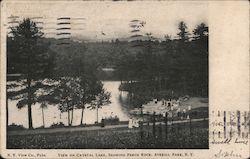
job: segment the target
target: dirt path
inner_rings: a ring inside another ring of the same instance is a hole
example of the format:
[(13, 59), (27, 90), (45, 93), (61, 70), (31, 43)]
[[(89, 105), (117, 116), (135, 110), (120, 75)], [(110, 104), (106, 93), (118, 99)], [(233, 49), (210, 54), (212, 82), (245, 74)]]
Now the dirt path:
[[(122, 124), (124, 125), (108, 125), (104, 127), (97, 126), (85, 127), (70, 127), (56, 128), (40, 129), (26, 130), (22, 130), (10, 131), (6, 134), (8, 134), (8, 136), (19, 135), (26, 135), (43, 134), (57, 133), (64, 132), (71, 132), (84, 131), (99, 130), (103, 130), (119, 128), (128, 128), (128, 125), (126, 124)], [(191, 122), (188, 120), (182, 120), (178, 121), (173, 121), (173, 123), (170, 123), (169, 121), (168, 125), (182, 123), (186, 123)], [(192, 122), (204, 121), (203, 117), (202, 119), (192, 119)], [(164, 122), (156, 122), (156, 125), (159, 125), (160, 123), (164, 124)], [(144, 123), (144, 125), (147, 125), (147, 123)], [(153, 123), (150, 123), (150, 125), (153, 125)], [(207, 120), (208, 120), (208, 118), (204, 119)]]

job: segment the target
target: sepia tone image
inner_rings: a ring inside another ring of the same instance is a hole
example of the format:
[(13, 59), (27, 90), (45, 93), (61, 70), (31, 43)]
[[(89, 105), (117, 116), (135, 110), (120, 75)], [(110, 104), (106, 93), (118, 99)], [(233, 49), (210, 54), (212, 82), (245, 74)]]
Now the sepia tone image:
[(209, 35), (207, 3), (199, 3), (179, 5), (171, 2), (146, 3), (128, 2), (108, 2), (51, 3), (47, 2), (35, 3), (6, 3), (5, 23), (6, 31), (6, 59), (7, 63), (6, 74), (6, 91), (7, 149), (205, 149), (209, 149), (208, 106), (208, 58), (209, 54), (208, 47)]

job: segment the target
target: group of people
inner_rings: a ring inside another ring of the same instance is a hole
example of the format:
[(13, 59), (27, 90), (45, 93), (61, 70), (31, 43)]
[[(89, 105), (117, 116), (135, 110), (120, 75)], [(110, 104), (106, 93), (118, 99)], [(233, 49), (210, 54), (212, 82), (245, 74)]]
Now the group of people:
[(139, 126), (139, 124), (140, 120), (135, 118), (131, 118), (129, 119), (128, 128), (140, 127)]

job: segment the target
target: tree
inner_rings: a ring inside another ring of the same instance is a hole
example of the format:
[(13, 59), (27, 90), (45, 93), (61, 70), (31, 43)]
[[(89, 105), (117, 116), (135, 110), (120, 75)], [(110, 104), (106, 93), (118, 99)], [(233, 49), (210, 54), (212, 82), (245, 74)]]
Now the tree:
[(180, 31), (177, 35), (179, 36), (180, 40), (184, 42), (188, 41), (189, 37), (188, 38), (189, 34), (187, 30), (187, 27), (185, 23), (186, 22), (181, 21), (178, 26), (178, 28)]
[(61, 53), (57, 58), (57, 64), (56, 71), (59, 77), (58, 83), (54, 89), (55, 91), (54, 96), (59, 100), (54, 104), (59, 104), (59, 109), (63, 112), (68, 112), (69, 125), (72, 125), (74, 113), (74, 109), (81, 109), (81, 117), (80, 124), (83, 125), (83, 120), (84, 110), (86, 109), (86, 105), (91, 103), (95, 98), (95, 96), (102, 90), (102, 84), (99, 88), (101, 82), (97, 77), (100, 66), (99, 63), (92, 54), (87, 54), (86, 48), (84, 43), (73, 43), (67, 48), (59, 48)]
[[(98, 109), (105, 105), (112, 103), (110, 101), (111, 94), (110, 93), (105, 91), (106, 90), (102, 88), (101, 92), (99, 93), (95, 96), (95, 100), (91, 102), (90, 108), (95, 109), (96, 109), (97, 114), (96, 118), (97, 117), (96, 123), (98, 123)], [(101, 85), (100, 85), (101, 87), (103, 86)]]
[(194, 45), (194, 49), (196, 54), (195, 56), (197, 59), (196, 65), (198, 65), (201, 67), (195, 68), (195, 69), (197, 73), (195, 74), (196, 80), (197, 81), (196, 84), (198, 86), (196, 90), (202, 95), (207, 95), (208, 91), (207, 86), (208, 88), (208, 26), (204, 23), (202, 23), (198, 25), (197, 26), (193, 31), (195, 38), (193, 41)]
[(87, 91), (88, 93), (87, 88), (90, 88), (87, 86), (87, 82), (83, 80), (87, 80), (83, 77), (81, 77), (80, 88), (79, 93), (80, 97), (79, 95), (80, 104), (77, 107), (77, 108), (82, 109), (81, 116), (81, 120), (80, 125), (83, 125), (83, 118), (85, 107), (86, 104), (90, 102), (91, 102), (92, 99), (89, 97)]
[[(62, 112), (67, 112), (68, 114), (68, 125), (71, 126), (73, 122), (73, 118), (74, 112), (75, 107), (79, 104), (79, 87), (80, 89), (79, 83), (79, 79), (70, 77), (61, 77), (57, 80), (57, 84), (54, 87), (52, 92), (50, 95), (53, 99), (53, 103), (56, 104), (58, 104), (59, 110)], [(70, 116), (70, 112), (71, 110), (71, 114)]]
[[(12, 37), (10, 42), (16, 45), (9, 45), (9, 49), (8, 53), (16, 55), (15, 63), (12, 67), (12, 71), (20, 74), (19, 80), (7, 86), (12, 90), (7, 90), (7, 94), (8, 98), (19, 100), (17, 104), (17, 108), (22, 108), (27, 105), (28, 107), (28, 124), (29, 128), (33, 128), (32, 119), (32, 113), (31, 106), (37, 102), (38, 102), (38, 97), (40, 96), (38, 90), (50, 87), (50, 86), (43, 83), (43, 79), (48, 75), (48, 66), (50, 67), (51, 61), (53, 61), (49, 53), (48, 44), (46, 44), (42, 41), (42, 37), (43, 33), (40, 30), (36, 25), (37, 24), (33, 22), (28, 18), (22, 21), (18, 26), (11, 28), (11, 33)], [(13, 50), (14, 52), (9, 53)], [(8, 60), (11, 61), (11, 59)]]
[(164, 38), (166, 42), (170, 42), (171, 40), (171, 36), (167, 34), (167, 35), (164, 36)]
[[(61, 77), (57, 80), (57, 84), (55, 85), (53, 89), (53, 93), (50, 94), (51, 97), (53, 97), (53, 102), (54, 104), (58, 104), (59, 110), (62, 112), (67, 112), (68, 114), (68, 125), (71, 126), (73, 122), (74, 113), (74, 109), (82, 109), (81, 118), (81, 126), (83, 123), (83, 114), (85, 109), (85, 105), (88, 103), (92, 103), (97, 97), (100, 94), (104, 93), (103, 98), (101, 98), (101, 99), (103, 103), (109, 102), (105, 100), (107, 96), (106, 97), (107, 92), (102, 91), (103, 87), (102, 83), (98, 80), (93, 78), (94, 77), (89, 74), (85, 74), (85, 76), (75, 77)], [(86, 77), (89, 76), (91, 77)], [(70, 114), (71, 111), (71, 116)]]
[(208, 35), (208, 28), (205, 23), (202, 23), (198, 25), (197, 26), (193, 31), (194, 36), (195, 34), (195, 39), (203, 39), (207, 37)]
[(44, 103), (43, 102), (40, 106), (40, 107), (42, 110), (42, 115), (43, 127), (45, 127), (45, 123), (44, 112), (44, 108), (47, 108), (47, 105)]
[(78, 109), (82, 109), (81, 118), (81, 123), (79, 124), (83, 125), (83, 116), (86, 104), (91, 104), (94, 99), (95, 101), (95, 96), (101, 91), (102, 87), (102, 85), (100, 85), (100, 81), (99, 81), (93, 76), (89, 76), (85, 75), (80, 77), (80, 84), (79, 95), (80, 104), (78, 105), (77, 106)]
[(98, 78), (97, 79), (98, 66), (95, 61), (87, 60), (86, 59), (83, 63), (80, 59), (79, 64), (78, 74), (79, 82), (79, 87), (78, 91), (79, 95), (79, 99), (80, 103), (75, 107), (78, 109), (82, 109), (81, 118), (81, 123), (79, 124), (83, 125), (83, 116), (86, 104), (91, 104), (91, 103), (95, 98), (96, 95), (101, 92), (101, 90), (103, 86)]
[(178, 29), (179, 29), (179, 33), (176, 34), (178, 35), (180, 40), (178, 42), (174, 49), (176, 49), (177, 55), (175, 60), (176, 64), (174, 70), (172, 71), (175, 71), (174, 76), (177, 82), (176, 81), (179, 90), (181, 90), (181, 88), (184, 95), (187, 91), (187, 84), (188, 76), (190, 71), (189, 66), (190, 53), (191, 52), (187, 51), (190, 47), (189, 38), (189, 34), (187, 30), (187, 26), (186, 26), (185, 22), (181, 21), (179, 24)]

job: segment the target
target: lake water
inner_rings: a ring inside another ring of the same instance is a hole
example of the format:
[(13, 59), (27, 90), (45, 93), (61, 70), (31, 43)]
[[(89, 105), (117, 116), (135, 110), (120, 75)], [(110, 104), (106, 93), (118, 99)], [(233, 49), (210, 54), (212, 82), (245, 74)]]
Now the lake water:
[[(117, 116), (120, 120), (121, 121), (127, 121), (129, 117), (128, 118), (129, 115), (127, 109), (123, 107), (121, 101), (120, 103), (119, 97), (123, 102), (126, 101), (127, 92), (123, 92), (122, 93), (118, 90), (120, 83), (119, 81), (103, 81), (104, 87), (107, 91), (111, 93), (111, 104), (102, 107), (102, 108), (98, 109), (98, 121), (100, 122), (102, 118), (113, 116)], [(27, 106), (21, 109), (16, 108), (17, 101), (13, 100), (8, 100), (9, 116), (9, 126), (13, 123), (18, 125), (22, 125), (27, 128), (28, 126), (28, 119)], [(48, 105), (48, 107), (44, 109), (45, 125), (45, 127), (48, 127), (54, 123), (56, 123), (63, 122), (66, 126), (68, 123), (68, 121), (67, 116), (68, 118), (67, 112), (63, 113), (62, 113), (58, 110), (57, 105)], [(43, 125), (42, 116), (42, 110), (39, 103), (38, 103), (32, 106), (33, 128), (39, 127)], [(92, 124), (96, 122), (97, 118), (97, 113), (96, 109), (91, 110), (89, 109), (85, 109), (84, 113), (83, 122), (87, 124)], [(81, 116), (81, 111), (80, 109), (76, 109), (75, 108), (74, 113), (73, 125), (78, 125), (80, 124)]]

